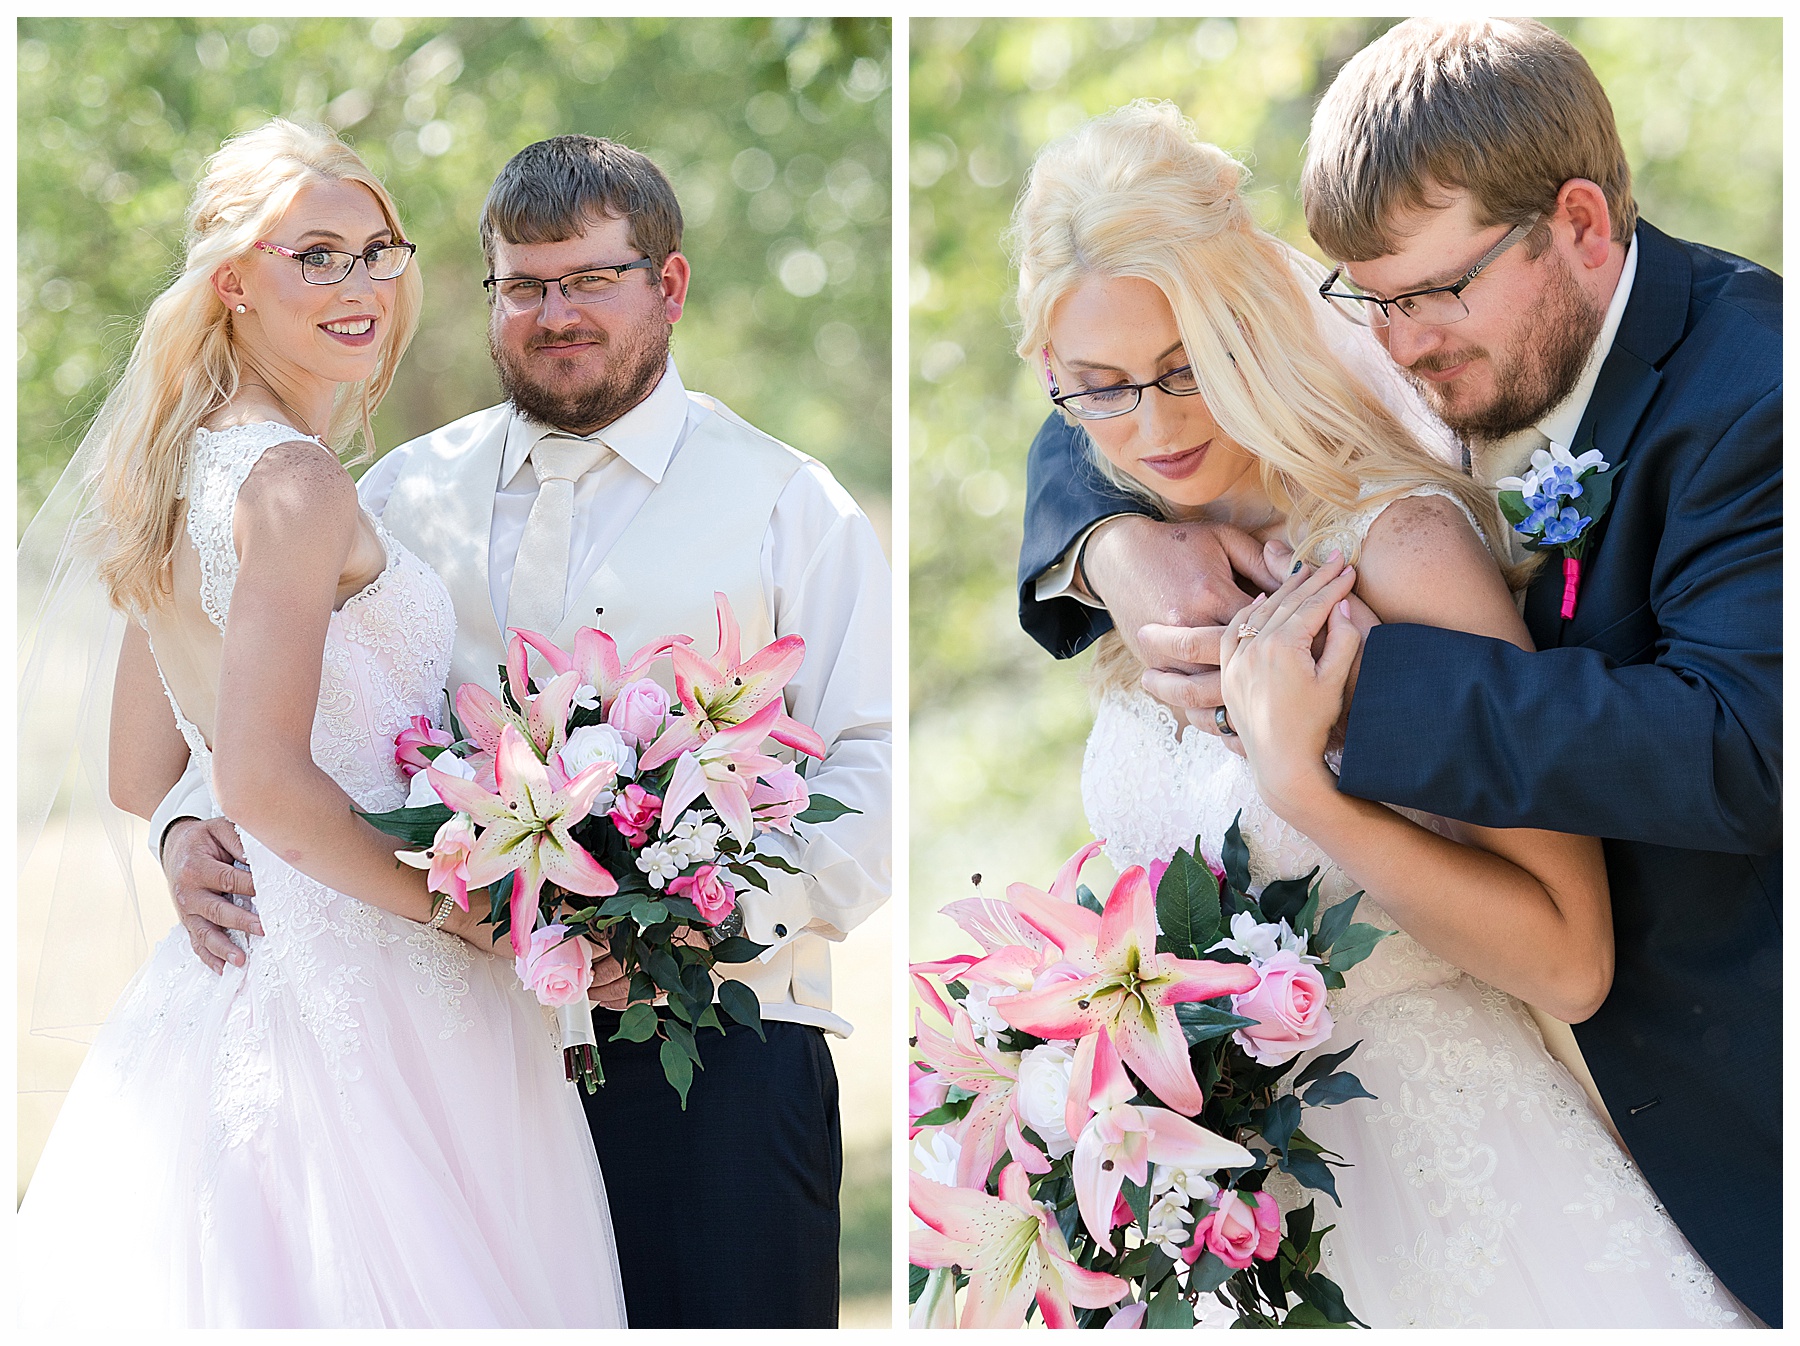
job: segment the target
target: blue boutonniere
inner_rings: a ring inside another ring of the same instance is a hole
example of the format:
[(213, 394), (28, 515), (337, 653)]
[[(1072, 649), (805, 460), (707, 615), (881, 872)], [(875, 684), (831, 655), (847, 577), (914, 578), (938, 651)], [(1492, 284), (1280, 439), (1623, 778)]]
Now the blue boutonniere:
[(1550, 552), (1563, 557), (1564, 588), (1560, 616), (1566, 621), (1574, 616), (1581, 574), (1581, 565), (1594, 524), (1601, 518), (1610, 503), (1613, 468), (1594, 447), (1589, 447), (1578, 455), (1558, 443), (1532, 453), (1531, 466), (1522, 477), (1506, 477), (1497, 481), (1499, 506), (1528, 550)]

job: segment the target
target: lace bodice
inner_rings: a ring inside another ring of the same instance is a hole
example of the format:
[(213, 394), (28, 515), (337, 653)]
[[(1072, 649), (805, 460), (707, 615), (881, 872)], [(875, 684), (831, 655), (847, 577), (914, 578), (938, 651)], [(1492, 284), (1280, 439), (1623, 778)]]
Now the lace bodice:
[[(333, 613), (327, 635), (312, 743), (315, 760), (366, 810), (392, 809), (404, 802), (408, 785), (393, 756), (393, 738), (415, 714), (441, 720), (444, 687), (455, 630), (454, 612), (446, 590), (434, 573), (371, 519), (388, 559), (380, 576)], [(183, 490), (189, 502), (187, 528), (201, 566), (200, 600), (206, 615), (223, 633), (239, 568), (233, 537), (233, 515), (238, 492), (262, 454), (276, 444), (311, 438), (277, 422), (257, 422), (217, 431), (198, 430)], [(171, 694), (178, 722), (197, 760), (210, 764), (210, 750)]]

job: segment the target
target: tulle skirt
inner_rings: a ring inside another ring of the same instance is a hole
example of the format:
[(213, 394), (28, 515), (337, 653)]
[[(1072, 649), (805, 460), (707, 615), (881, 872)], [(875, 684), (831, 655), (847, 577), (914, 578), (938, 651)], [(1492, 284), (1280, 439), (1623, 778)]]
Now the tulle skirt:
[(158, 946), (98, 1035), (68, 1095), (16, 1221), (22, 1321), (46, 1326), (589, 1327), (625, 1325), (613, 1238), (600, 1171), (574, 1086), (565, 1082), (553, 1025), (502, 960), (476, 953), (455, 939), (357, 904), (338, 904), (332, 929), (251, 944), (247, 966), (215, 975), (199, 964), (179, 927)]

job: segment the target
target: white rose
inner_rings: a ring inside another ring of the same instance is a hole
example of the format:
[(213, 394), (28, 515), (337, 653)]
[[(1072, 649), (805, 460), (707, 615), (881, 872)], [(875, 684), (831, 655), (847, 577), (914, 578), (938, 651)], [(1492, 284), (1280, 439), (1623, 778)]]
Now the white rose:
[[(571, 778), (597, 763), (610, 762), (616, 767), (615, 779), (632, 777), (637, 771), (637, 752), (617, 729), (605, 724), (581, 726), (572, 732), (558, 755), (564, 772)], [(614, 804), (614, 792), (607, 790), (594, 800), (590, 814), (605, 814)]]
[(1060, 1158), (1073, 1150), (1074, 1143), (1066, 1128), (1065, 1113), (1073, 1065), (1073, 1052), (1055, 1043), (1032, 1048), (1023, 1053), (1019, 1069), (1016, 1103), (1019, 1113), (1044, 1143), (1051, 1159)]
[[(423, 807), (443, 802), (431, 784), (427, 770), (421, 770), (412, 775), (406, 807)], [(451, 752), (442, 752), (432, 761), (431, 767), (446, 775), (472, 781), (476, 778), (476, 772), (472, 766)]]

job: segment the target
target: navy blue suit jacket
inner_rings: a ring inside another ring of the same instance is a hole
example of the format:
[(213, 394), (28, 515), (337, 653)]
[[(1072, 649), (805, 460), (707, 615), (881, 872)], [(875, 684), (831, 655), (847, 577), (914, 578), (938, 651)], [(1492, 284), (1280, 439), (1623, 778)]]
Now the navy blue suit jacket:
[[(1613, 990), (1598, 1013), (1574, 1031), (1629, 1151), (1696, 1250), (1749, 1307), (1772, 1326), (1781, 1323), (1781, 703), (1781, 279), (1751, 262), (1638, 226), (1635, 285), (1575, 441), (1617, 466), (1612, 504), (1590, 542), (1574, 619), (1560, 619), (1561, 565), (1546, 564), (1528, 594), (1525, 615), (1537, 653), (1484, 637), (1414, 625), (1381, 626), (1370, 632), (1350, 713), (1340, 790), (1490, 826), (1541, 828), (1602, 837), (1613, 902), (1617, 957)], [(1036, 604), (1027, 583), (1093, 519), (1132, 508), (1071, 461), (1081, 446), (1059, 423), (1041, 430), (1031, 456), (1020, 614), (1028, 632), (1060, 656), (1075, 652), (1106, 627), (1104, 616), (1069, 600)]]

